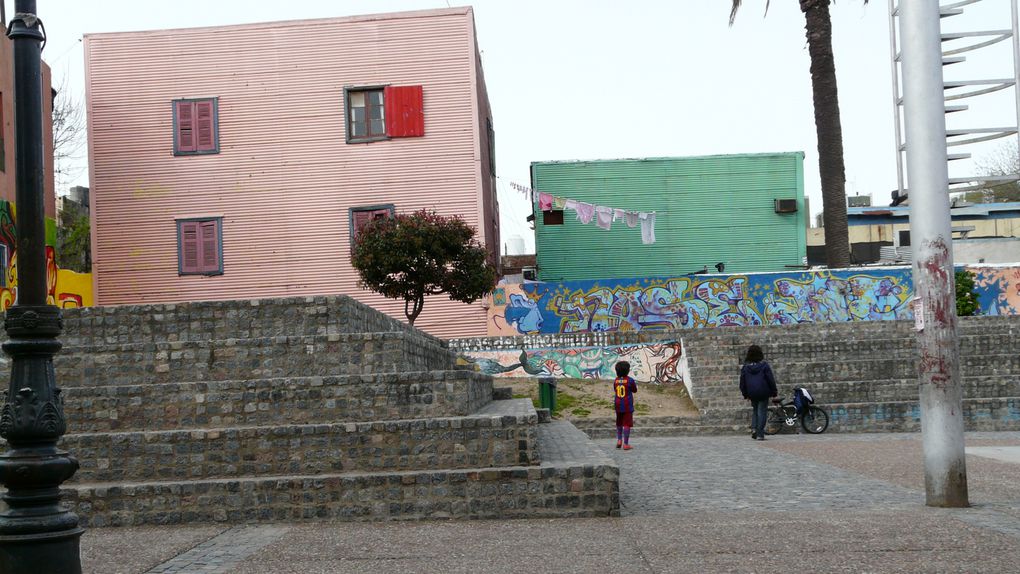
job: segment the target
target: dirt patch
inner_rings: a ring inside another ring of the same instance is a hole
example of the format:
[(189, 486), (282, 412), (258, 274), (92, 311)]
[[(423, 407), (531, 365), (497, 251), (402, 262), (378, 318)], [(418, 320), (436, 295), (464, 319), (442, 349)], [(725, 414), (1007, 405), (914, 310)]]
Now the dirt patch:
[[(557, 384), (557, 411), (554, 416), (568, 420), (610, 417), (614, 416), (612, 397), (611, 381), (599, 381), (587, 379), (558, 379)], [(674, 416), (695, 418), (700, 415), (683, 385), (667, 385), (639, 384), (639, 389), (636, 395), (636, 414), (642, 416)], [(539, 405), (539, 384), (536, 379), (526, 378), (508, 378), (494, 380), (494, 386), (512, 386), (515, 398), (531, 398), (536, 407)]]

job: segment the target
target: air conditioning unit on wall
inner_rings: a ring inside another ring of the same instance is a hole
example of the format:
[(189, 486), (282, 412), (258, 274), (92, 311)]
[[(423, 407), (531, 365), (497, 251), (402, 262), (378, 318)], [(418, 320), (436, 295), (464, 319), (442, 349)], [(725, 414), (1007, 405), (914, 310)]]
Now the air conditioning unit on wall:
[(774, 201), (775, 209), (774, 207), (776, 213), (794, 213), (798, 211), (796, 199), (775, 199)]

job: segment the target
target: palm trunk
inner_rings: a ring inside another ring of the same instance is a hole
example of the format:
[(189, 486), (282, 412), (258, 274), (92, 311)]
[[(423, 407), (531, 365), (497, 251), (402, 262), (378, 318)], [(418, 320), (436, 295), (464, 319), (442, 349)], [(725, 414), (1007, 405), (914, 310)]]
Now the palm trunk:
[(829, 0), (799, 0), (806, 19), (806, 34), (811, 62), (810, 69), (812, 78), (813, 100), (823, 204), (824, 227), (827, 264), (829, 268), (850, 267), (850, 258), (845, 189), (845, 174), (841, 127), (834, 59), (832, 48), (832, 31), (829, 10)]

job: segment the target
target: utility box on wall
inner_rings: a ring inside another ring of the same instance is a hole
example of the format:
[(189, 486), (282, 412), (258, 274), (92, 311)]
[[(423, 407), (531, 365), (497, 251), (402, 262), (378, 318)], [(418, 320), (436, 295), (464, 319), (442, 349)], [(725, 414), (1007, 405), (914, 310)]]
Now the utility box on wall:
[[(561, 200), (543, 213), (536, 197), (534, 206), (538, 280), (559, 281), (628, 277), (682, 275), (702, 272), (722, 264), (728, 273), (783, 271), (802, 267), (806, 249), (806, 216), (803, 177), (803, 152), (784, 153), (587, 161), (536, 162), (531, 165), (532, 187)], [(643, 242), (641, 226), (629, 227), (623, 219), (615, 221), (609, 230), (581, 222), (574, 211), (560, 207), (567, 199), (626, 211), (655, 212), (654, 243)]]

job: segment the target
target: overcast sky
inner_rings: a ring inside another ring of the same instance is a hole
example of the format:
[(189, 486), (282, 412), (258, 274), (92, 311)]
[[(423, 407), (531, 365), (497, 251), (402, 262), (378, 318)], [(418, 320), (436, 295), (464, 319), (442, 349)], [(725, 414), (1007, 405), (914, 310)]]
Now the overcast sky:
[[(527, 183), (531, 161), (652, 157), (791, 151), (805, 151), (805, 185), (813, 214), (821, 209), (808, 55), (803, 30), (804, 20), (796, 0), (775, 0), (763, 19), (764, 0), (747, 0), (733, 28), (728, 26), (730, 0), (476, 0), (473, 5), (497, 139), (497, 171), (504, 242), (517, 233), (525, 238), (528, 251), (533, 252), (533, 238), (524, 221), (531, 208), (509, 185), (512, 181)], [(257, 0), (176, 0), (171, 4), (137, 0), (39, 0), (39, 11), (49, 37), (43, 56), (54, 70), (54, 84), (66, 78), (67, 92), (84, 101), (84, 72), (81, 36), (86, 33), (218, 25), (365, 14), (463, 5), (443, 0), (305, 0), (293, 3)], [(887, 1), (844, 0), (832, 6), (834, 45), (842, 115), (848, 194), (872, 195), (875, 204), (888, 204), (891, 190), (897, 186)], [(1013, 91), (1007, 90), (973, 101), (971, 111), (950, 116), (950, 127), (1016, 125)], [(945, 68), (946, 79), (1012, 76), (1011, 43), (1004, 42), (984, 56)], [(1002, 29), (1010, 27), (1010, 0), (986, 0), (962, 17), (944, 19), (944, 30)], [(973, 161), (952, 167), (952, 176), (975, 172)], [(974, 149), (977, 162), (1002, 141)], [(88, 185), (88, 172), (84, 169), (70, 184)], [(8, 16), (13, 13), (13, 0), (6, 0)]]

